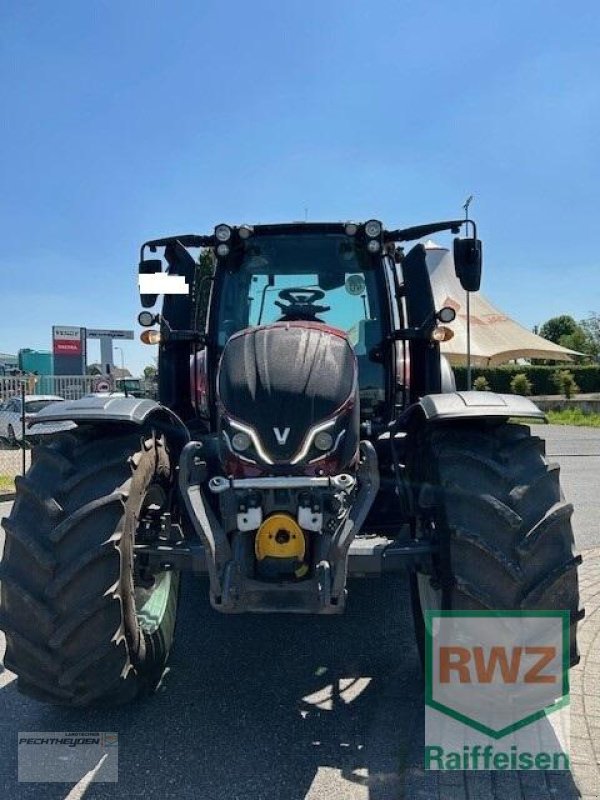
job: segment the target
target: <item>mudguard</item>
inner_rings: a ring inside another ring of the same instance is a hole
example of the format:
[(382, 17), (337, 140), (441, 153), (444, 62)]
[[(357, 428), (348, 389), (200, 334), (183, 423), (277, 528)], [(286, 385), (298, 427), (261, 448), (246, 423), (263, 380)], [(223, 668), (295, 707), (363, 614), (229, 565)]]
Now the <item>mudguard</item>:
[(92, 397), (59, 403), (51, 404), (36, 414), (35, 423), (43, 422), (70, 421), (76, 423), (130, 423), (141, 426), (147, 423), (151, 417), (156, 417), (163, 428), (168, 427), (189, 440), (189, 434), (185, 425), (178, 416), (169, 409), (153, 400), (133, 397)]
[(427, 395), (421, 398), (417, 405), (424, 415), (427, 421), (438, 421), (474, 418), (494, 418), (505, 419), (511, 417), (532, 418), (545, 420), (545, 414), (529, 399), (523, 396), (508, 394), (499, 394), (482, 391), (466, 391)]

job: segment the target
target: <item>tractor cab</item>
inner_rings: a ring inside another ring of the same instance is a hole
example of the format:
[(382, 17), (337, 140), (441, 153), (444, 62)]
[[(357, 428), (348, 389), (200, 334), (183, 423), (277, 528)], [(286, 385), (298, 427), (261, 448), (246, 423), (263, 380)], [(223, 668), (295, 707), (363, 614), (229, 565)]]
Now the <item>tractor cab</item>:
[(385, 275), (381, 267), (381, 244), (375, 239), (371, 240), (379, 246), (377, 253), (368, 249), (364, 238), (356, 235), (357, 226), (321, 226), (301, 224), (253, 228), (251, 236), (232, 244), (229, 252), (218, 260), (209, 320), (209, 336), (215, 343), (215, 357), (219, 358), (229, 339), (245, 329), (288, 322), (306, 329), (332, 329), (342, 333), (350, 343), (356, 357), (361, 415), (363, 420), (384, 417), (386, 394), (386, 370), (378, 351), (390, 328), (390, 313)]

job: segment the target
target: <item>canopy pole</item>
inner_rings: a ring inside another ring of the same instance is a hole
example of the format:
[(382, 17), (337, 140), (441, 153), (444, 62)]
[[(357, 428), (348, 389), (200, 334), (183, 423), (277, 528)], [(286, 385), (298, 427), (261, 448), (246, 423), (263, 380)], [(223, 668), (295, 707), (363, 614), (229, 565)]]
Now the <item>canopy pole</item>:
[(470, 327), (471, 329), (470, 321), (470, 292), (466, 292), (466, 301), (467, 323), (467, 390), (472, 390), (472, 379), (471, 356), (471, 334)]
[[(470, 292), (467, 290), (466, 295), (467, 330), (467, 390), (471, 391), (472, 387), (471, 349), (471, 330), (470, 307)], [(469, 219), (469, 207), (473, 199), (473, 195), (470, 195), (466, 200), (463, 206), (465, 213), (465, 223), (468, 223)]]

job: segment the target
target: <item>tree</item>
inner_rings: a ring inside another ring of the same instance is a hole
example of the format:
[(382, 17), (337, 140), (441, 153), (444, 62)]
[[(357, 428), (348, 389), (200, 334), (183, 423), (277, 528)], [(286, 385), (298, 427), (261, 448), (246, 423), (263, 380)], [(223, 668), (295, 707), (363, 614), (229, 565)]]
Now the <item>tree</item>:
[(577, 326), (576, 330), (571, 334), (564, 335), (560, 337), (559, 345), (568, 348), (587, 355), (591, 355), (592, 342), (586, 332), (581, 326)]
[[(570, 315), (562, 315), (550, 319), (541, 326), (540, 335), (553, 342), (567, 348), (583, 354), (587, 357), (596, 357), (600, 352), (600, 322), (598, 315), (594, 315), (578, 324)], [(578, 361), (584, 360), (578, 357)]]
[(588, 318), (581, 321), (580, 325), (587, 336), (589, 345), (589, 349), (588, 352), (597, 359), (600, 355), (600, 314), (592, 312)]
[(144, 368), (143, 372), (145, 380), (146, 379), (151, 379), (155, 377), (157, 373), (157, 370), (155, 366), (149, 365)]
[(580, 326), (577, 323), (570, 315), (561, 315), (550, 319), (541, 326), (539, 331), (539, 335), (557, 344), (561, 344), (561, 338), (564, 336), (569, 336), (574, 334)]

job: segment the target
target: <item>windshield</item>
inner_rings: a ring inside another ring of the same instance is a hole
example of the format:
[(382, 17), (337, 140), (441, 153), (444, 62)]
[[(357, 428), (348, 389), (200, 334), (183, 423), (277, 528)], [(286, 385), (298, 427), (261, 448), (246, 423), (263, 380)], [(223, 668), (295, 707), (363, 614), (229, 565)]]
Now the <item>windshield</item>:
[(341, 234), (321, 234), (273, 235), (256, 237), (246, 247), (245, 255), (239, 268), (222, 276), (218, 309), (217, 339), (220, 349), (234, 333), (248, 327), (295, 319), (321, 322), (346, 332), (358, 358), (363, 415), (372, 415), (374, 407), (385, 400), (385, 378), (382, 365), (371, 360), (370, 353), (383, 340), (383, 334), (377, 274), (370, 261), (364, 263), (353, 239)]

